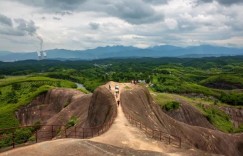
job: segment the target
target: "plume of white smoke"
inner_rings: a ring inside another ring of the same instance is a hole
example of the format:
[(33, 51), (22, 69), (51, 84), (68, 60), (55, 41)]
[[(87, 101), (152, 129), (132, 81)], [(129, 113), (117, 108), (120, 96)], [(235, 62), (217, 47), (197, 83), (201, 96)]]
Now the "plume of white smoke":
[[(40, 48), (39, 51), (37, 51), (37, 55), (38, 55), (39, 59), (43, 59), (43, 57), (46, 57), (46, 53), (45, 54), (43, 53), (43, 39), (42, 36), (38, 34), (36, 34), (36, 36), (40, 40)], [(45, 56), (44, 56), (45, 55)]]
[(40, 41), (40, 51), (42, 51), (43, 45), (43, 38), (38, 34), (36, 35), (37, 37)]

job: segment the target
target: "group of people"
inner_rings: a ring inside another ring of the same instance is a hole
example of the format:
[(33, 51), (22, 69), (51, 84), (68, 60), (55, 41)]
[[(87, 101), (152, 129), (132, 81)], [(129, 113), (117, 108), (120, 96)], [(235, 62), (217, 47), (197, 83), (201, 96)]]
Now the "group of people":
[[(115, 96), (117, 100), (117, 104), (119, 108), (120, 101), (118, 97), (119, 93), (119, 86), (117, 84), (115, 87)], [(109, 90), (111, 90), (111, 86), (109, 84)]]
[(138, 80), (133, 80), (132, 79), (131, 84), (137, 84), (138, 82)]

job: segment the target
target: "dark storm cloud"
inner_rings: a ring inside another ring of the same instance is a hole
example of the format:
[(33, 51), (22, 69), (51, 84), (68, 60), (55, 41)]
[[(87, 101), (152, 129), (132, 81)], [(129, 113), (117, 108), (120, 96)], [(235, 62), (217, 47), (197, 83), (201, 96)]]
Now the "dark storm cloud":
[(22, 3), (23, 3), (27, 5), (29, 5), (43, 8), (44, 10), (53, 11), (71, 10), (74, 10), (78, 8), (80, 4), (81, 4), (87, 0), (14, 0)]
[(32, 20), (28, 21), (27, 21), (23, 19), (17, 19), (13, 20), (19, 25), (16, 27), (17, 30), (25, 33), (25, 34), (32, 35), (36, 33), (37, 27), (36, 27), (34, 22)]
[(163, 18), (162, 14), (159, 14), (149, 5), (140, 0), (134, 0), (132, 1), (128, 0), (125, 0), (121, 1), (117, 1), (119, 2), (113, 1), (109, 2), (109, 7), (105, 8), (104, 9), (103, 11), (108, 13), (109, 15), (118, 17), (130, 23), (135, 24), (151, 23), (159, 20)]
[(62, 16), (66, 15), (70, 15), (74, 12), (82, 12), (86, 11), (93, 12), (97, 12), (104, 13), (110, 16), (117, 17), (130, 23), (135, 24), (140, 24), (153, 22), (157, 21), (162, 18), (163, 18), (163, 15), (157, 13), (151, 6), (153, 4), (163, 3), (166, 1), (152, 0), (149, 4), (149, 0), (120, 0), (122, 1), (108, 0), (99, 1), (93, 0), (40, 0), (36, 1), (30, 0), (14, 0), (28, 5), (29, 5), (37, 7), (41, 7), (42, 11), (49, 12), (54, 12), (54, 13), (62, 15)]
[(98, 27), (101, 26), (97, 23), (92, 22), (90, 23), (89, 24), (89, 25), (92, 30), (96, 30), (100, 28)]
[[(215, 0), (216, 1), (221, 4), (226, 5), (230, 5), (234, 4), (243, 3), (243, 0)], [(200, 2), (204, 2), (208, 3), (214, 1), (214, 0), (197, 0)]]
[[(5, 21), (5, 25), (0, 25), (0, 34), (6, 35), (17, 36), (23, 36), (28, 35), (32, 36), (32, 35), (36, 34), (37, 28), (32, 20), (28, 21), (24, 19), (18, 18), (20, 19), (13, 19), (14, 23), (13, 25), (12, 19), (6, 16), (0, 16), (0, 20), (1, 23), (4, 23), (1, 21)], [(1, 20), (2, 19), (1, 17), (4, 17), (5, 20)]]
[(24, 36), (25, 34), (26, 33), (22, 31), (18, 31), (17, 29), (10, 28), (12, 27), (8, 28), (10, 27), (4, 27), (6, 28), (1, 28), (0, 30), (0, 34), (4, 35), (15, 36)]
[(0, 15), (0, 24), (3, 24), (8, 26), (12, 26), (12, 20), (6, 16), (1, 14)]

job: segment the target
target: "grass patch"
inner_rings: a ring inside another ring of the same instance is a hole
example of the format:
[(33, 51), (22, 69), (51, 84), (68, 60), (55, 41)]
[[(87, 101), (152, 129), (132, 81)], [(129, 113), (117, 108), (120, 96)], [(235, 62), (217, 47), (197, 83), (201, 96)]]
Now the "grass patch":
[(82, 92), (83, 93), (87, 94), (92, 93), (84, 88), (79, 88), (78, 90)]
[(200, 103), (195, 105), (201, 110), (208, 120), (211, 123), (220, 130), (224, 132), (234, 132), (234, 127), (230, 120), (229, 116), (225, 113), (217, 108), (212, 106), (208, 106), (206, 107)]
[(127, 90), (130, 90), (132, 88), (128, 86), (123, 87)]

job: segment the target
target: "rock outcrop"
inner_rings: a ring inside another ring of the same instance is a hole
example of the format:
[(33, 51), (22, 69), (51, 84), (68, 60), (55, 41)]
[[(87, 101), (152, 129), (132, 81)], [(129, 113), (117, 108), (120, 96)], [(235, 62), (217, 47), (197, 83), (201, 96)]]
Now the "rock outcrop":
[(135, 88), (135, 89), (122, 92), (121, 97), (121, 103), (125, 112), (129, 113), (132, 117), (138, 120), (142, 121), (143, 124), (149, 127), (163, 131), (173, 135), (179, 136), (182, 140), (182, 147), (192, 147), (212, 153), (221, 154), (230, 156), (234, 155), (235, 156), (239, 156), (243, 155), (242, 151), (243, 149), (242, 144), (243, 146), (243, 135), (238, 134), (238, 135), (227, 134), (219, 131), (206, 128), (199, 127), (197, 126), (193, 126), (177, 121), (167, 115), (161, 110), (157, 104), (155, 104), (149, 92), (146, 88), (140, 87)]
[[(40, 139), (48, 136), (47, 140), (58, 135), (58, 134), (62, 136), (76, 136), (76, 134), (85, 132), (84, 137), (88, 137), (92, 136), (98, 132), (90, 129), (99, 126), (101, 126), (109, 122), (113, 121), (113, 118), (116, 117), (117, 112), (117, 108), (114, 96), (111, 93), (105, 86), (101, 86), (96, 89), (93, 94), (84, 94), (78, 90), (70, 89), (54, 89), (47, 92), (39, 96), (35, 99), (28, 105), (20, 109), (15, 113), (20, 122), (22, 126), (30, 125), (34, 125), (36, 122), (40, 122), (41, 125), (43, 125), (39, 131), (38, 136)], [(68, 125), (71, 119), (74, 118), (75, 121), (74, 125)], [(65, 133), (60, 131), (66, 129)]]
[[(30, 104), (21, 108), (17, 111), (16, 110), (16, 115), (20, 122), (23, 126), (27, 125), (31, 125), (35, 123), (35, 122), (39, 122), (42, 124), (49, 124), (47, 121), (55, 115), (59, 113), (60, 112), (71, 103), (75, 103), (73, 102), (78, 101), (80, 100), (74, 96), (78, 96), (80, 97), (86, 94), (84, 94), (77, 90), (71, 89), (53, 89), (43, 94), (42, 94), (34, 99)], [(84, 102), (79, 102), (82, 103)]]
[(87, 120), (87, 123), (88, 127), (94, 127), (107, 123), (116, 116), (117, 112), (117, 107), (115, 99), (111, 92), (104, 86), (101, 86), (96, 89), (92, 96), (92, 98), (90, 102)]
[(175, 120), (180, 121), (193, 126), (197, 126), (211, 129), (215, 129), (215, 128), (207, 119), (201, 112), (189, 104), (184, 101), (180, 99), (179, 101), (180, 103), (180, 107), (178, 109), (169, 111), (164, 110), (165, 113), (174, 119), (177, 119)]

